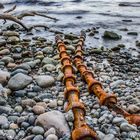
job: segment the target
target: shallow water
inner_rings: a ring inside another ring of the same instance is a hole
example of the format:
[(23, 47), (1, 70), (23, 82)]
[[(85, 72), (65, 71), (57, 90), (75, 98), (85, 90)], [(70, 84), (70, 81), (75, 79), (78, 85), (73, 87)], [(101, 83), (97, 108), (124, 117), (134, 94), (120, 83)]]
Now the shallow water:
[[(35, 10), (54, 17), (58, 18), (59, 20), (58, 22), (54, 22), (51, 20), (46, 19), (42, 17), (27, 17), (23, 20), (28, 24), (34, 24), (38, 23), (42, 24), (46, 24), (51, 27), (55, 28), (64, 32), (73, 32), (77, 34), (79, 34), (80, 29), (85, 29), (93, 27), (100, 27), (99, 31), (101, 33), (95, 36), (100, 39), (98, 39), (92, 38), (94, 37), (89, 37), (88, 42), (89, 40), (88, 46), (95, 47), (104, 46), (108, 47), (113, 46), (119, 43), (124, 43), (129, 47), (131, 47), (135, 45), (135, 41), (139, 39), (140, 39), (140, 35), (136, 36), (128, 36), (126, 32), (118, 30), (124, 28), (128, 28), (129, 31), (136, 31), (140, 34), (140, 27), (139, 29), (140, 21), (140, 4), (139, 0), (104, 0), (60, 0), (62, 1), (56, 0), (1, 0), (1, 1), (5, 6), (5, 8), (9, 8), (14, 4), (18, 5), (15, 11), (17, 13), (24, 11), (26, 11)], [(124, 36), (123, 37), (122, 40), (113, 42), (111, 41), (105, 41), (102, 39), (102, 35), (104, 31), (105, 30), (113, 30)], [(132, 22), (126, 22), (122, 20), (132, 20)], [(124, 5), (120, 6), (119, 5), (120, 3)], [(46, 32), (43, 34), (46, 35)]]

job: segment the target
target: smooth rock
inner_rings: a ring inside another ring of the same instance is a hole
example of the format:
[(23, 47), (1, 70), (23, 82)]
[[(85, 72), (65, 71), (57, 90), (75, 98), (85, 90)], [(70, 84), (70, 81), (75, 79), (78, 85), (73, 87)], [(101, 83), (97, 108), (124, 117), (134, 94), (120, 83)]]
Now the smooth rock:
[(6, 85), (8, 82), (9, 77), (10, 79), (10, 73), (9, 72), (0, 70), (0, 82), (2, 85)]
[(6, 40), (5, 39), (1, 39), (0, 37), (0, 47), (3, 46), (7, 45), (6, 44)]
[(32, 82), (32, 77), (29, 76), (22, 73), (19, 73), (17, 74), (12, 77), (11, 78), (8, 83), (8, 87), (13, 90), (19, 90), (24, 88)]
[(127, 111), (133, 114), (134, 113), (136, 113), (140, 111), (140, 107), (137, 106), (133, 104), (131, 105), (129, 105), (127, 109)]
[(43, 136), (41, 135), (37, 135), (32, 139), (35, 140), (44, 140)]
[(9, 49), (4, 49), (0, 51), (0, 55), (6, 55), (10, 54), (10, 53)]
[(0, 105), (4, 106), (5, 104), (6, 106), (7, 101), (2, 97), (0, 95)]
[(3, 114), (4, 113), (9, 115), (13, 110), (11, 107), (4, 106), (0, 106), (0, 114)]
[(119, 117), (115, 117), (112, 122), (115, 124), (119, 125), (123, 122), (127, 122), (126, 119)]
[(48, 54), (54, 53), (53, 52), (53, 48), (51, 47), (46, 47), (42, 49), (43, 53)]
[(38, 115), (45, 113), (45, 108), (42, 106), (36, 105), (34, 106), (33, 107), (33, 112)]
[(120, 129), (123, 131), (129, 132), (130, 131), (137, 131), (137, 130), (136, 126), (134, 126), (130, 124), (126, 123), (122, 123), (120, 126)]
[(37, 102), (36, 105), (41, 106), (45, 108), (47, 108), (48, 105), (44, 102)]
[(4, 124), (8, 123), (8, 119), (4, 116), (1, 116), (0, 114), (0, 126), (4, 125)]
[(47, 64), (43, 66), (43, 70), (46, 71), (50, 71), (51, 72), (55, 70), (57, 68), (52, 64)]
[(8, 37), (7, 42), (12, 44), (16, 44), (21, 40), (16, 36), (10, 36), (12, 37)]
[(61, 137), (62, 136), (65, 134), (70, 132), (69, 128), (64, 116), (61, 112), (57, 111), (51, 111), (47, 112), (38, 116), (36, 120), (36, 125), (40, 125), (41, 126), (46, 130), (47, 130), (53, 126), (56, 130), (57, 135)]
[(51, 135), (47, 136), (46, 140), (58, 140), (58, 137), (54, 134), (49, 134)]
[(61, 106), (63, 105), (63, 101), (62, 100), (58, 100), (57, 103), (60, 107)]
[(21, 113), (23, 110), (22, 106), (19, 105), (17, 106), (13, 109), (17, 112)]
[(114, 88), (120, 85), (125, 85), (125, 81), (123, 80), (118, 80), (116, 81), (115, 81), (111, 83), (110, 82), (110, 87), (113, 88)]
[(19, 37), (19, 33), (14, 31), (4, 31), (3, 34), (3, 36), (10, 37), (11, 36), (15, 36)]
[(44, 136), (46, 137), (51, 134), (56, 134), (56, 131), (53, 127), (51, 128), (47, 131), (45, 132)]
[(54, 85), (55, 81), (55, 80), (52, 76), (44, 75), (40, 75), (42, 76), (38, 76), (34, 77), (37, 83), (40, 87), (46, 88), (51, 86)]
[(115, 136), (112, 134), (109, 134), (105, 135), (106, 136), (102, 139), (105, 140), (114, 140)]
[(11, 130), (7, 130), (6, 132), (8, 140), (14, 140), (15, 135), (16, 137), (16, 132), (14, 130), (10, 129)]
[(43, 128), (39, 126), (35, 126), (34, 128), (33, 126), (32, 133), (36, 135), (42, 134), (40, 135), (44, 134), (44, 129)]
[(58, 63), (58, 61), (53, 59), (54, 58), (45, 57), (42, 61), (43, 66), (44, 65), (46, 64), (50, 64), (57, 65)]
[(57, 100), (50, 100), (49, 107), (53, 108), (57, 107)]
[(9, 56), (5, 56), (3, 57), (2, 57), (1, 61), (5, 63), (6, 64), (15, 62), (14, 61), (14, 59)]
[(17, 90), (19, 91), (15, 91), (14, 93), (16, 97), (22, 97), (26, 96), (26, 90)]

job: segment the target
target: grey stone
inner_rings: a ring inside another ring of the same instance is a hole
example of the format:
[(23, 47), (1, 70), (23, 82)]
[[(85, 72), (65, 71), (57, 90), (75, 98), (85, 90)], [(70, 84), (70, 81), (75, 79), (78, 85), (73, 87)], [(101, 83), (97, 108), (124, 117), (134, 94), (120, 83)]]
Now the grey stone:
[(51, 134), (56, 134), (56, 131), (53, 127), (51, 128), (47, 131), (45, 132), (44, 136), (46, 137)]
[(3, 114), (4, 113), (9, 115), (13, 110), (11, 107), (4, 106), (0, 106), (0, 114)]
[(54, 58), (45, 57), (42, 61), (43, 66), (45, 64), (50, 64), (57, 65), (58, 63), (58, 61), (53, 59)]
[(49, 107), (53, 108), (57, 107), (57, 100), (50, 100)]
[(22, 106), (19, 105), (17, 106), (13, 109), (17, 112), (21, 113), (23, 110)]
[(68, 132), (69, 134), (69, 130), (70, 131), (67, 123), (64, 116), (61, 112), (57, 111), (51, 111), (47, 112), (38, 116), (36, 120), (36, 125), (40, 125), (41, 126), (46, 130), (47, 130), (53, 126), (56, 130), (57, 135), (61, 137), (62, 136)]
[(120, 128), (121, 130), (126, 132), (133, 131), (137, 131), (137, 127), (127, 123), (122, 123), (120, 126)]
[(26, 90), (17, 90), (19, 91), (15, 91), (14, 93), (16, 97), (24, 97), (26, 94)]
[(51, 135), (47, 136), (46, 140), (58, 140), (58, 137), (54, 134), (49, 134)]
[(1, 61), (5, 63), (6, 64), (11, 63), (9, 62), (13, 63), (14, 61), (14, 59), (8, 56), (3, 56), (5, 57), (2, 57)]
[(105, 134), (104, 133), (100, 131), (96, 131), (96, 133), (97, 133), (100, 140), (103, 140), (105, 136)]
[(6, 133), (8, 140), (13, 140), (16, 135), (16, 132), (14, 130), (10, 129), (11, 130), (7, 130)]
[(42, 135), (37, 135), (32, 139), (35, 140), (43, 140), (44, 139)]
[(0, 105), (4, 106), (5, 104), (6, 106), (7, 101), (2, 97), (0, 95)]
[(123, 122), (128, 122), (123, 118), (119, 117), (115, 117), (112, 122), (115, 124), (119, 125)]
[(140, 111), (140, 107), (136, 105), (132, 104), (133, 105), (129, 105), (127, 109), (127, 111), (129, 111), (131, 113), (136, 113)]
[(51, 47), (46, 47), (42, 49), (43, 53), (48, 54), (54, 53), (53, 52), (53, 48)]
[(0, 116), (0, 126), (4, 125), (4, 124), (8, 123), (8, 119), (4, 116)]
[(2, 38), (0, 38), (0, 47), (3, 46), (7, 45), (6, 44), (6, 40)]
[(8, 120), (11, 122), (16, 122), (19, 117), (17, 116), (8, 116)]
[(69, 110), (65, 115), (66, 120), (69, 122), (73, 122), (74, 120), (74, 116), (72, 110)]
[(114, 88), (120, 85), (125, 85), (125, 81), (121, 80), (118, 80), (113, 82), (110, 84), (111, 89), (112, 88)]
[(23, 63), (15, 67), (15, 71), (17, 69), (21, 69), (25, 70), (29, 72), (31, 71), (31, 69), (30, 65), (26, 63)]
[(106, 136), (105, 134), (104, 140), (114, 140), (115, 136), (112, 134), (107, 134)]
[(11, 76), (13, 76), (19, 73), (28, 74), (28, 71), (23, 69), (17, 69), (11, 73)]
[(34, 77), (36, 81), (39, 86), (44, 88), (49, 87), (53, 85), (54, 85), (55, 81), (55, 80), (52, 76), (44, 75), (40, 75), (42, 76), (38, 76)]
[(57, 68), (52, 64), (47, 64), (43, 66), (43, 70), (46, 71), (50, 71), (51, 72), (55, 70)]
[(36, 135), (42, 134), (40, 135), (44, 134), (44, 129), (43, 128), (39, 126), (35, 126), (34, 128), (33, 126), (32, 133)]
[(19, 73), (17, 74), (12, 77), (11, 78), (8, 83), (8, 87), (13, 90), (19, 90), (24, 88), (32, 82), (32, 78), (31, 77), (21, 73)]

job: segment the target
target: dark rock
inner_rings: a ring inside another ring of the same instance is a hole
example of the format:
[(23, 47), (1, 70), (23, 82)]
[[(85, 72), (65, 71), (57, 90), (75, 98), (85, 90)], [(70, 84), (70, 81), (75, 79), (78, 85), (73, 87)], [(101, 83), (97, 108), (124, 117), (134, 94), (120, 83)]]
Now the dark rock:
[(132, 22), (132, 20), (126, 19), (121, 21), (125, 22)]
[(4, 9), (4, 6), (1, 2), (0, 5), (0, 9)]
[(136, 46), (140, 47), (140, 41), (136, 41)]
[(17, 90), (19, 91), (15, 91), (14, 93), (16, 97), (24, 97), (26, 94), (26, 90)]
[(0, 96), (0, 105), (2, 106), (6, 105), (6, 101), (7, 102), (4, 98)]
[(122, 38), (122, 36), (117, 34), (118, 33), (116, 33), (112, 31), (105, 31), (103, 37), (104, 38), (109, 39), (118, 40)]
[(139, 34), (136, 32), (129, 32), (126, 34), (131, 35), (137, 36)]

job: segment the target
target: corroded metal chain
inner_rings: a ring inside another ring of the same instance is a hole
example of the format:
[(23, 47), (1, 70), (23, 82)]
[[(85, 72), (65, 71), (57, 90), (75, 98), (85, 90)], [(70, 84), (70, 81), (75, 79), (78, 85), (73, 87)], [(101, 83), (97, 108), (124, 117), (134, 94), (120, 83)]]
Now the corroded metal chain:
[(73, 73), (74, 73), (74, 70), (72, 65), (71, 62), (69, 55), (67, 54), (65, 46), (60, 36), (58, 34), (56, 37), (56, 41), (58, 49), (60, 53), (59, 55), (61, 59), (62, 66), (63, 66), (62, 70), (64, 74), (64, 76), (63, 80), (66, 87), (65, 95), (65, 99), (68, 100), (68, 105), (66, 109), (66, 111), (72, 109), (74, 116), (74, 128), (72, 132), (72, 140), (98, 140), (96, 132), (94, 131), (86, 124), (85, 119), (85, 107), (83, 103), (79, 101), (79, 95), (80, 93), (75, 83), (76, 81), (76, 79)]
[(79, 40), (76, 46), (76, 50), (74, 59), (74, 63), (79, 71), (81, 75), (81, 76), (88, 85), (88, 89), (90, 93), (94, 93), (98, 98), (100, 103), (100, 105), (104, 105), (108, 107), (110, 109), (114, 111), (119, 114), (123, 115), (127, 121), (131, 124), (135, 124), (139, 126), (140, 126), (140, 115), (132, 114), (130, 114), (117, 105), (117, 97), (113, 94), (109, 94), (104, 91), (102, 87), (101, 83), (94, 79), (94, 76), (92, 72), (88, 70), (87, 66), (84, 64), (83, 59), (83, 47), (86, 36), (84, 32), (85, 31), (81, 31), (81, 35)]

